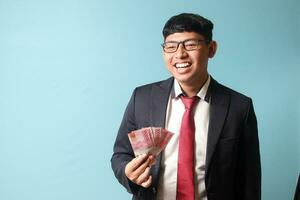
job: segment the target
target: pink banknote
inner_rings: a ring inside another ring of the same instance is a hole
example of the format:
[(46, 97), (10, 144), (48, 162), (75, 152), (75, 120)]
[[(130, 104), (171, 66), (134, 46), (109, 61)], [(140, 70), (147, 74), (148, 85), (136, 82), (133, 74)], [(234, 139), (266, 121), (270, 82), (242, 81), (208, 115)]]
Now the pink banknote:
[(143, 154), (151, 154), (157, 156), (166, 146), (170, 140), (173, 135), (174, 134), (165, 129), (160, 127), (146, 127), (148, 128), (143, 128), (138, 130), (132, 131), (132, 132), (128, 134), (129, 139), (135, 155), (136, 156)]

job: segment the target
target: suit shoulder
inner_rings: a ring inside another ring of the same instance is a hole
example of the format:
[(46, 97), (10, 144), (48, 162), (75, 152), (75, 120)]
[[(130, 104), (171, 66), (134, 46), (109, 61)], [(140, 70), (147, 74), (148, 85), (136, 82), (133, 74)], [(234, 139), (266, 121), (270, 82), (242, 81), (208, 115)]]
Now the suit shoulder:
[(252, 99), (244, 94), (240, 93), (235, 90), (221, 84), (217, 84), (216, 90), (217, 88), (219, 94), (224, 94), (218, 97), (221, 98), (227, 96), (229, 101), (229, 109), (231, 114), (235, 113), (234, 114), (234, 116), (238, 116), (238, 118), (245, 119), (247, 116), (250, 110), (253, 109), (253, 104)]
[(164, 87), (169, 85), (172, 84), (173, 80), (172, 76), (171, 78), (170, 78), (163, 80), (155, 82), (150, 83), (136, 87), (135, 90), (139, 92), (145, 91), (149, 91), (152, 90), (153, 87)]
[(247, 104), (252, 101), (251, 97), (247, 96), (246, 95), (239, 92), (222, 84), (218, 83), (219, 86), (221, 90), (228, 94), (229, 94), (229, 95), (233, 101), (238, 102), (245, 103)]

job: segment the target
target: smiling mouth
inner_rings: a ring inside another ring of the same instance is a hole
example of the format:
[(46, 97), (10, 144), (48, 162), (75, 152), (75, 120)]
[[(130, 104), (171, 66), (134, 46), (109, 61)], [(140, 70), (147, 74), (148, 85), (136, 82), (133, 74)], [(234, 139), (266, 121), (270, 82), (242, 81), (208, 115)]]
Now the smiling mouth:
[(177, 63), (173, 66), (176, 68), (187, 68), (191, 66), (191, 63), (185, 62), (187, 63)]

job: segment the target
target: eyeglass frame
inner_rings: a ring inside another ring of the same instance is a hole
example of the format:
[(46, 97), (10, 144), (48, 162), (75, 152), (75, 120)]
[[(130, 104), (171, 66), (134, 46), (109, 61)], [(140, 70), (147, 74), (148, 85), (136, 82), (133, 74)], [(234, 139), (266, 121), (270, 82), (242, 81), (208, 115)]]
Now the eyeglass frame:
[[(164, 52), (167, 53), (175, 53), (178, 49), (180, 44), (182, 44), (184, 49), (184, 50), (189, 51), (197, 50), (199, 46), (200, 42), (206, 42), (208, 44), (210, 41), (211, 43), (211, 40), (205, 39), (189, 39), (182, 41), (178, 42), (174, 41), (165, 42), (161, 44), (162, 47)], [(193, 49), (190, 50), (186, 49), (185, 42), (189, 42), (187, 41), (197, 41), (197, 48)], [(165, 50), (165, 45), (166, 43), (170, 43), (177, 44), (176, 48), (175, 50), (170, 52), (166, 51)]]

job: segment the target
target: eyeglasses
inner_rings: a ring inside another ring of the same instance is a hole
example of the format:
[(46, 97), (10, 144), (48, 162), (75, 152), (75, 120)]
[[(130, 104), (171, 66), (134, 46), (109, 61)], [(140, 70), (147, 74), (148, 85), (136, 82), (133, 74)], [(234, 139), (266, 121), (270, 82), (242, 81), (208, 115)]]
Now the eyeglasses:
[(178, 42), (175, 41), (165, 42), (162, 44), (161, 45), (163, 48), (164, 52), (168, 53), (172, 53), (176, 52), (180, 44), (183, 44), (183, 46), (186, 51), (190, 51), (197, 50), (199, 47), (200, 42), (210, 42), (210, 40), (198, 39), (200, 40), (194, 39), (189, 39), (184, 41)]

